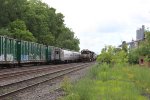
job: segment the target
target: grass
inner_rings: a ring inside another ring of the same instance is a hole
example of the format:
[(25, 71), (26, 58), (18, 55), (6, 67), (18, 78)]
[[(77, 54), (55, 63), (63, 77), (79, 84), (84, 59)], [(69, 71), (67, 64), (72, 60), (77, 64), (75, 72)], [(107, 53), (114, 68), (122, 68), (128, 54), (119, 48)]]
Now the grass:
[(118, 65), (114, 67), (110, 67), (110, 66), (106, 64), (101, 64), (103, 65), (97, 65), (92, 68), (91, 69), (85, 78), (85, 79), (80, 80), (78, 83), (72, 85), (69, 90), (70, 90), (67, 96), (61, 99), (64, 100), (149, 100), (150, 94), (150, 68), (137, 66), (123, 65)]

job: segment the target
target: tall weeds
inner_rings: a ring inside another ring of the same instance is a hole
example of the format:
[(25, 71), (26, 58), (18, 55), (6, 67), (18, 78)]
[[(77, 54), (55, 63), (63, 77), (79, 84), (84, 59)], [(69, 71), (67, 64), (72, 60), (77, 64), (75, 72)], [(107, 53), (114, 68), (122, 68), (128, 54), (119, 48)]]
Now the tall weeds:
[(130, 66), (125, 64), (121, 64), (114, 66), (113, 67), (105, 63), (103, 64), (94, 66), (89, 72), (85, 78), (81, 80), (76, 84), (73, 84), (73, 86), (70, 91), (68, 96), (65, 97), (64, 100), (148, 100), (148, 96), (150, 96), (150, 69), (148, 68), (142, 68), (138, 66)]

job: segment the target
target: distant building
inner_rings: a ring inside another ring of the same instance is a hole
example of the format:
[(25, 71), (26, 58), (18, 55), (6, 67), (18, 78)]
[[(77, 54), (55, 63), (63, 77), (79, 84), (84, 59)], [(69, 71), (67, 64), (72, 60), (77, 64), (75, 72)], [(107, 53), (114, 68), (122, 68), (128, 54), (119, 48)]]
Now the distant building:
[(145, 33), (144, 35), (145, 30), (145, 26), (143, 25), (141, 26), (143, 27), (137, 30), (136, 31), (136, 40), (131, 39), (133, 40), (131, 42), (127, 42), (127, 44), (124, 40), (121, 45), (117, 46), (119, 47), (122, 47), (125, 42), (128, 46), (130, 50), (131, 49), (138, 47), (140, 41), (143, 41), (145, 38)]
[(144, 40), (145, 35), (144, 34), (145, 30), (145, 26), (143, 24), (141, 29), (140, 27), (140, 29), (136, 30), (136, 40)]

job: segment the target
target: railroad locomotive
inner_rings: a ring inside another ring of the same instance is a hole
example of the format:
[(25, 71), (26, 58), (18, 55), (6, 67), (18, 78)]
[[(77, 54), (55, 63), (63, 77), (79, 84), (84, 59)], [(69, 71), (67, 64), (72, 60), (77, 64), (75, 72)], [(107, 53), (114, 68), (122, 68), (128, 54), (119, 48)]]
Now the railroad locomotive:
[(45, 45), (33, 42), (26, 41), (20, 40), (15, 39), (3, 36), (0, 36), (0, 65), (4, 66), (5, 65), (21, 65), (19, 66), (26, 64), (35, 64), (35, 65), (39, 64), (60, 63), (64, 63), (77, 62), (86, 60), (87, 61), (93, 61), (94, 59), (94, 52), (90, 51), (90, 58), (87, 56), (85, 56), (89, 58), (86, 58), (83, 56), (85, 55), (83, 51), (79, 52), (73, 51), (68, 50), (59, 48), (57, 47)]
[(96, 54), (93, 52), (87, 49), (83, 49), (81, 52), (81, 58), (82, 62), (89, 62), (97, 60), (96, 59)]

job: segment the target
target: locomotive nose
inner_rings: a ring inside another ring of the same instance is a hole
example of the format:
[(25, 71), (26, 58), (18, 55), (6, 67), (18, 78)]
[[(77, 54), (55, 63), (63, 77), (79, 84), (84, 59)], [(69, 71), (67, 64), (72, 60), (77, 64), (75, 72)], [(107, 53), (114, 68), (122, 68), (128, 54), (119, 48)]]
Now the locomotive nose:
[(83, 54), (82, 57), (85, 58), (88, 56), (85, 54)]

